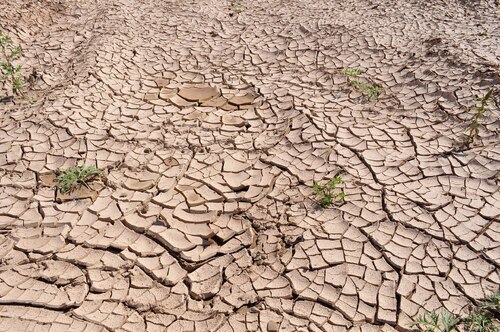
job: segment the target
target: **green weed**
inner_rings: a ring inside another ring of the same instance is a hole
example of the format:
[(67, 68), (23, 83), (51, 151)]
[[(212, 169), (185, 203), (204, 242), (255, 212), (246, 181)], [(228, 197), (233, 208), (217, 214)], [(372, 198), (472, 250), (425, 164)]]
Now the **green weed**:
[(435, 312), (425, 313), (419, 316), (412, 322), (411, 327), (416, 328), (417, 331), (430, 332), (449, 332), (456, 331), (479, 332), (500, 332), (498, 321), (498, 315), (500, 308), (500, 293), (495, 293), (482, 300), (477, 307), (473, 309), (471, 313), (466, 317), (462, 319), (455, 315), (446, 311), (444, 311), (439, 314)]
[(354, 67), (350, 68), (346, 68), (341, 71), (342, 74), (348, 76), (352, 77), (356, 77), (365, 72), (362, 69)]
[(241, 13), (243, 10), (244, 9), (242, 5), (240, 4), (242, 3), (237, 2), (233, 2), (231, 5), (231, 9), (235, 12), (237, 13)]
[(443, 311), (440, 313), (433, 312), (429, 313), (425, 313), (417, 317), (411, 325), (416, 328), (420, 331), (427, 332), (449, 332), (454, 331), (457, 326), (459, 322), (455, 315), (447, 311)]
[(361, 69), (355, 67), (345, 68), (345, 69), (341, 70), (341, 73), (349, 77), (349, 85), (358, 90), (368, 97), (370, 101), (376, 101), (382, 92), (382, 87), (372, 84), (368, 82), (364, 82), (354, 79), (365, 72)]
[(102, 170), (92, 166), (81, 165), (83, 166), (78, 166), (61, 171), (57, 178), (58, 184), (59, 182), (60, 192), (64, 194), (72, 191), (82, 185), (84, 185), (90, 189), (88, 183), (96, 178), (100, 173), (101, 175)]
[(493, 315), (488, 312), (486, 313), (482, 313), (472, 314), (464, 319), (464, 326), (467, 331), (474, 332), (498, 332), (499, 330), (498, 326), (495, 324)]
[(478, 307), (481, 310), (485, 310), (500, 311), (500, 293), (497, 292), (488, 296), (482, 301)]
[(466, 131), (465, 144), (469, 147), (473, 143), (475, 138), (479, 135), (479, 129), (481, 124), (481, 120), (488, 109), (488, 105), (490, 104), (490, 100), (493, 94), (493, 89), (490, 89), (484, 97), (476, 97), (477, 103), (475, 108), (475, 113), (472, 119), (470, 125), (467, 127)]
[(319, 203), (323, 207), (328, 207), (336, 201), (343, 202), (345, 197), (345, 193), (342, 189), (338, 189), (337, 186), (343, 182), (342, 178), (340, 176), (336, 176), (336, 177), (332, 179), (326, 184), (320, 184), (316, 182), (313, 182), (313, 189), (316, 197)]
[(379, 97), (382, 92), (382, 88), (378, 86), (367, 82), (363, 82), (356, 80), (351, 80), (350, 83), (351, 86), (360, 91), (370, 99), (370, 101), (376, 101)]
[(499, 332), (500, 330), (497, 318), (500, 310), (500, 293), (495, 293), (485, 298), (481, 303), (480, 303), (475, 311), (470, 315), (464, 319), (464, 325), (467, 331), (476, 332)]
[(0, 81), (5, 82), (11, 83), (13, 95), (22, 95), (23, 89), (24, 91), (22, 79), (20, 75), (22, 68), (20, 65), (16, 66), (12, 63), (19, 58), (22, 53), (21, 47), (13, 45), (12, 39), (0, 32), (0, 45), (3, 59), (0, 63)]

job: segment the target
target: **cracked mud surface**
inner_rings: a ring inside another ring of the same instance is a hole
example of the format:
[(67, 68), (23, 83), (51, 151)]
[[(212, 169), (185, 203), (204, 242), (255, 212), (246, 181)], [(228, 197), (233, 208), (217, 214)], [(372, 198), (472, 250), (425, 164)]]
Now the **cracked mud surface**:
[[(498, 108), (486, 113), (479, 136), (467, 150), (461, 143), (476, 98), (498, 83), (498, 5), (493, 1), (442, 1), (437, 4), (424, 1), (244, 1), (237, 5), (224, 1), (94, 0), (22, 0), (0, 4), (0, 26), (24, 48), (22, 63), (29, 90), (25, 97), (0, 106), (0, 331), (386, 331), (403, 330), (418, 314), (443, 308), (463, 315), (473, 303), (500, 288), (500, 201), (499, 182), (500, 156)], [(106, 180), (72, 200), (57, 194), (53, 188), (55, 171), (84, 163), (105, 169)], [(322, 210), (313, 200), (312, 182), (326, 182), (339, 173), (344, 180), (345, 204)], [(341, 69), (351, 67), (365, 69), (359, 79), (379, 85), (384, 90), (376, 102), (351, 87)]]

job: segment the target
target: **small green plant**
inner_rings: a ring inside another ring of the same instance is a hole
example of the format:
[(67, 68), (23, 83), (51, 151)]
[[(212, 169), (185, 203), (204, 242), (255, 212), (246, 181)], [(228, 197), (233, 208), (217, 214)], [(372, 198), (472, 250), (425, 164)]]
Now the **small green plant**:
[(364, 72), (361, 68), (351, 67), (350, 68), (346, 68), (341, 71), (342, 74), (349, 77), (349, 85), (358, 90), (368, 97), (370, 101), (376, 101), (382, 92), (382, 88), (376, 85), (367, 82), (363, 82), (355, 79)]
[(429, 313), (425, 313), (417, 317), (412, 323), (412, 327), (417, 327), (418, 331), (431, 332), (450, 332), (455, 330), (459, 322), (458, 317), (447, 311), (443, 311), (440, 313), (433, 312)]
[(18, 59), (21, 54), (22, 54), (22, 50), (20, 46), (14, 46), (11, 38), (7, 36), (0, 32), (0, 45), (3, 59), (0, 63), (0, 81), (5, 82), (9, 82), (12, 86), (12, 90), (13, 94), (17, 95), (22, 94), (23, 90), (23, 86), (22, 79), (20, 75), (22, 68), (20, 65), (16, 66), (12, 63)]
[(464, 326), (466, 329), (466, 331), (477, 332), (498, 332), (499, 328), (495, 324), (493, 315), (489, 313), (479, 313), (475, 314), (472, 314), (464, 319)]
[(469, 316), (464, 319), (464, 325), (467, 331), (476, 332), (499, 332), (500, 330), (497, 319), (500, 309), (500, 293), (494, 293), (483, 300), (478, 306)]
[(346, 68), (341, 71), (342, 74), (348, 76), (352, 77), (356, 77), (363, 73), (364, 72), (362, 69), (354, 67), (350, 67), (352, 68)]
[(328, 183), (324, 184), (320, 184), (316, 182), (313, 182), (313, 188), (315, 195), (318, 200), (319, 204), (323, 207), (327, 207), (334, 203), (336, 200), (342, 202), (343, 202), (345, 197), (345, 193), (342, 189), (338, 189), (337, 186), (343, 182), (342, 178), (339, 176), (334, 177), (336, 178), (331, 179)]
[(57, 178), (60, 188), (60, 192), (64, 194), (72, 191), (81, 185), (85, 185), (86, 187), (90, 189), (88, 183), (96, 178), (100, 173), (101, 175), (102, 170), (92, 166), (81, 165), (83, 166), (78, 166), (61, 171)]
[(492, 294), (488, 296), (482, 301), (478, 307), (481, 310), (491, 310), (497, 312), (500, 310), (500, 293), (498, 292)]
[(241, 3), (237, 2), (233, 2), (231, 5), (231, 8), (234, 12), (239, 13), (243, 11), (243, 5), (242, 7)]
[(412, 322), (411, 327), (416, 328), (417, 331), (430, 332), (449, 332), (453, 331), (482, 332), (499, 332), (498, 316), (500, 308), (500, 293), (495, 293), (482, 300), (477, 307), (473, 309), (471, 313), (466, 317), (462, 319), (455, 315), (446, 311), (444, 311), (439, 314), (434, 312), (424, 314), (419, 316)]
[(382, 88), (378, 86), (367, 82), (363, 82), (356, 80), (351, 80), (350, 83), (351, 86), (360, 91), (369, 98), (370, 101), (376, 101), (382, 92)]
[(469, 146), (473, 143), (475, 138), (479, 135), (479, 129), (481, 124), (481, 120), (488, 109), (488, 106), (493, 94), (493, 89), (490, 89), (484, 97), (476, 97), (477, 103), (475, 109), (475, 113), (472, 119), (470, 124), (466, 130), (465, 145)]

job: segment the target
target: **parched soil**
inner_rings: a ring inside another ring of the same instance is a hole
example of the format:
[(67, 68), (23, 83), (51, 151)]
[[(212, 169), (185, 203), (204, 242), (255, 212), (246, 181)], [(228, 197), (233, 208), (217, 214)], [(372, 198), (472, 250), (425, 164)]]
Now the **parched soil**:
[[(0, 0), (0, 28), (25, 50), (20, 60), (26, 85), (26, 95), (0, 103), (0, 331), (364, 331), (404, 331), (419, 313), (444, 309), (462, 316), (483, 297), (499, 291), (500, 235), (500, 111), (492, 105), (480, 120), (480, 132), (469, 147), (463, 138), (474, 114), (475, 98), (498, 86), (500, 11), (497, 1), (411, 0), (244, 0), (237, 2), (210, 0)], [(102, 168), (102, 179), (64, 196), (55, 189), (57, 171), (83, 164)], [(315, 200), (313, 182), (325, 183), (339, 174), (346, 199), (323, 209)], [(371, 99), (359, 84), (379, 86), (381, 94)], [(360, 68), (364, 72), (356, 78), (345, 75), (346, 68)], [(1, 98), (7, 96), (7, 86), (1, 86)]]

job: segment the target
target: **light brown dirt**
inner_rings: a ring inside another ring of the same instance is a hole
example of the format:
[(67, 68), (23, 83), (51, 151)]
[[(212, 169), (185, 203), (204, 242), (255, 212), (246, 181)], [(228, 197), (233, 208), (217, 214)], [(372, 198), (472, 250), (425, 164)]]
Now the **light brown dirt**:
[[(462, 315), (483, 297), (500, 290), (499, 110), (493, 107), (484, 115), (479, 136), (469, 148), (462, 143), (476, 97), (498, 85), (499, 6), (493, 1), (329, 1), (323, 0), (259, 1), (59, 0), (0, 1), (0, 28), (23, 47), (24, 78), (28, 82), (26, 95), (0, 105), (0, 331), (391, 331), (408, 329), (410, 321), (423, 312), (444, 309)], [(56, 194), (54, 175), (58, 170), (82, 164), (103, 168), (106, 179), (72, 196)], [(314, 200), (313, 181), (324, 183), (336, 175), (342, 175), (346, 203), (322, 209)], [(376, 101), (351, 86), (343, 68), (362, 67), (361, 81), (379, 85), (383, 91)], [(0, 86), (5, 97), (7, 86)]]

